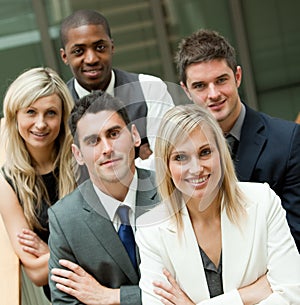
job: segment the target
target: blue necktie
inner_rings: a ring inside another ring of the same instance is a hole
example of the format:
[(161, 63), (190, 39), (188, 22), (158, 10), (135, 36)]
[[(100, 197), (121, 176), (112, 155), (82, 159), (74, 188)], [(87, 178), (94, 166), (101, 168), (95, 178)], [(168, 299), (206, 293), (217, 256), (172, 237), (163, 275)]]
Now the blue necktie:
[(121, 224), (119, 229), (118, 234), (123, 244), (126, 249), (132, 263), (135, 269), (137, 269), (136, 253), (135, 248), (136, 247), (135, 240), (132, 228), (130, 225), (129, 218), (129, 207), (125, 205), (122, 205), (118, 208), (117, 213), (121, 221)]

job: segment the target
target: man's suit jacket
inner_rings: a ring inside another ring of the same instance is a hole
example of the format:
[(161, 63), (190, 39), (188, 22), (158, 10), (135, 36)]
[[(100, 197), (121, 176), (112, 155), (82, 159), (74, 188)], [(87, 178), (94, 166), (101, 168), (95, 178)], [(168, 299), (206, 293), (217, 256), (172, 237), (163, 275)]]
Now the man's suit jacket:
[[(73, 192), (62, 199), (49, 209), (48, 214), (49, 214), (50, 236), (49, 241), (50, 253), (49, 268), (50, 270), (55, 267), (59, 268), (59, 259), (68, 259), (80, 265), (83, 269), (89, 273), (102, 285), (112, 288), (121, 288), (121, 304), (126, 305), (141, 304), (140, 291), (138, 285), (139, 275), (132, 265), (129, 257), (115, 229), (97, 195), (90, 180), (87, 180), (82, 184)], [(136, 194), (136, 217), (153, 207), (158, 202), (158, 197), (155, 186), (155, 182), (153, 173), (147, 170), (137, 169), (138, 177), (138, 190)], [(55, 283), (49, 278), (49, 283), (51, 291), (52, 304), (81, 304), (78, 300), (60, 291), (55, 287)], [(137, 260), (139, 264), (139, 256), (137, 250)]]
[[(273, 291), (272, 295), (259, 304), (270, 305), (299, 305), (300, 295), (300, 257), (290, 232), (280, 200), (267, 184), (238, 182), (246, 198), (246, 215), (240, 220), (240, 226), (231, 223), (224, 208), (221, 215), (222, 245), (222, 273), (224, 294), (210, 299), (209, 292), (199, 248), (190, 218), (186, 206), (182, 208), (181, 212), (183, 223), (183, 230), (181, 235), (173, 218), (167, 218), (166, 205), (160, 205), (138, 218), (138, 227), (136, 238), (140, 251), (141, 263), (140, 267), (141, 275), (140, 286), (142, 290), (142, 305), (155, 305), (161, 304), (160, 299), (153, 293), (153, 280), (167, 282), (162, 272), (163, 267), (167, 268), (175, 277), (181, 287), (195, 303), (203, 305), (243, 305), (237, 289), (252, 283), (259, 277), (267, 272), (267, 276)], [(154, 218), (159, 224), (152, 225)], [(158, 218), (162, 216), (160, 224)], [(144, 226), (139, 226), (140, 222)]]
[(282, 200), (282, 204), (287, 213), (286, 217), (300, 253), (300, 125), (295, 123), (276, 118), (271, 117), (263, 113), (257, 112), (246, 106), (246, 116), (242, 127), (239, 145), (235, 165), (238, 178), (240, 181), (267, 182)]

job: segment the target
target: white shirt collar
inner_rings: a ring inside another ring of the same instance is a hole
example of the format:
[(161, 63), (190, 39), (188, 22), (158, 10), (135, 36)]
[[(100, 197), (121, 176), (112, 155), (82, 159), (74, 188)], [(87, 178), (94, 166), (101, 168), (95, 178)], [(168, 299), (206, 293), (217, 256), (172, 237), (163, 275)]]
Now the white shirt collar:
[[(81, 86), (76, 79), (75, 77), (74, 80), (74, 87), (77, 94), (78, 94), (79, 98), (81, 98), (91, 93), (91, 92)], [(113, 70), (111, 70), (111, 79), (109, 84), (106, 90), (107, 93), (113, 96), (114, 96), (115, 77), (115, 74)]]
[(111, 79), (109, 84), (106, 90), (106, 92), (112, 96), (114, 96), (115, 79), (115, 74), (113, 70), (111, 70)]
[(120, 223), (119, 218), (116, 213), (117, 210), (120, 205), (125, 205), (129, 206), (130, 210), (129, 216), (131, 225), (135, 225), (135, 214), (136, 198), (136, 194), (138, 182), (137, 172), (135, 171), (132, 181), (129, 187), (128, 192), (126, 196), (124, 201), (122, 202), (106, 194), (100, 190), (97, 186), (93, 184), (95, 191), (111, 220), (116, 228), (118, 227)]

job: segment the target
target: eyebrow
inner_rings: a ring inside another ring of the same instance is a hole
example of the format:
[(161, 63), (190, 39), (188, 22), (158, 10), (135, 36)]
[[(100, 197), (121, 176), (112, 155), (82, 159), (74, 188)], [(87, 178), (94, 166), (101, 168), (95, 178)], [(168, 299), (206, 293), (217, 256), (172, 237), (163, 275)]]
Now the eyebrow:
[[(111, 127), (106, 130), (105, 133), (106, 135), (113, 131), (114, 130), (119, 129), (123, 130), (121, 129), (125, 128), (119, 125), (115, 125)], [(89, 141), (88, 140), (94, 137), (98, 137), (99, 133), (97, 134), (98, 133), (93, 133), (95, 134), (88, 135), (83, 138), (83, 142), (85, 143)]]
[[(173, 152), (169, 155), (177, 154), (184, 153), (188, 152), (186, 151), (188, 150), (177, 150)], [(197, 150), (200, 150), (207, 147), (211, 147), (211, 145), (209, 143), (209, 142), (205, 144), (198, 148)]]
[(117, 130), (115, 129), (122, 130), (123, 128), (125, 128), (119, 125), (114, 125), (116, 126), (113, 126), (106, 130), (105, 134), (108, 134), (112, 131)]
[[(42, 111), (57, 110), (59, 110), (60, 107), (52, 105), (51, 106), (46, 108), (42, 109)], [(37, 110), (40, 108), (32, 105), (29, 105), (29, 106), (21, 108), (20, 107), (20, 111), (22, 109), (25, 111), (29, 109)]]
[[(200, 80), (201, 81), (196, 81), (191, 83), (191, 86), (196, 86), (194, 85), (200, 84), (207, 83), (206, 81)], [(225, 74), (220, 75), (215, 78), (215, 80), (217, 80), (224, 77), (227, 77), (231, 76), (227, 73), (223, 73)]]
[[(96, 45), (100, 43), (108, 43), (109, 41), (110, 40), (101, 39), (100, 40), (93, 42), (92, 41), (92, 45)], [(82, 43), (75, 43), (71, 48), (86, 46), (86, 44)]]
[(230, 75), (227, 73), (225, 73), (221, 75), (216, 78), (217, 79), (224, 77), (226, 77)]

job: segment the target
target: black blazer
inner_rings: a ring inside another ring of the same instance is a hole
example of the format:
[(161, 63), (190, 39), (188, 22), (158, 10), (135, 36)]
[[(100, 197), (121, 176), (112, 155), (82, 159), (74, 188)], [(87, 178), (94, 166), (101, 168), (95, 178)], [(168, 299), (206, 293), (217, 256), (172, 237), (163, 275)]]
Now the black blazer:
[[(83, 183), (74, 191), (59, 201), (48, 210), (49, 217), (50, 233), (49, 244), (50, 252), (49, 269), (62, 267), (58, 264), (59, 259), (67, 259), (78, 264), (96, 279), (100, 283), (105, 286), (112, 288), (120, 288), (121, 300), (121, 305), (128, 305), (141, 304), (140, 290), (138, 286), (140, 276), (134, 268), (126, 251), (115, 229), (98, 197), (95, 192), (90, 179)], [(136, 218), (150, 209), (158, 202), (158, 195), (155, 186), (155, 182), (153, 173), (149, 171), (141, 169), (137, 169), (138, 177), (138, 190), (136, 196)], [(49, 275), (49, 284), (51, 291), (52, 304), (81, 304), (77, 299), (58, 290)], [(139, 254), (137, 250), (137, 262), (140, 262)]]
[(246, 105), (246, 116), (242, 127), (240, 141), (237, 153), (236, 169), (237, 175), (240, 181), (268, 182), (270, 186), (282, 200), (282, 204), (286, 211), (287, 220), (299, 251), (300, 251), (300, 125), (293, 122), (271, 117), (265, 114), (253, 110)]

